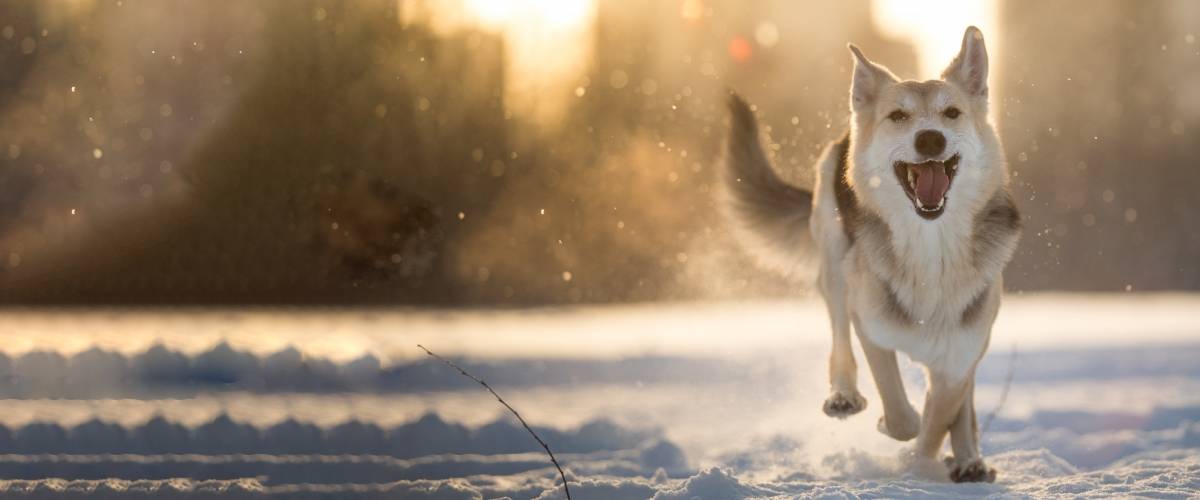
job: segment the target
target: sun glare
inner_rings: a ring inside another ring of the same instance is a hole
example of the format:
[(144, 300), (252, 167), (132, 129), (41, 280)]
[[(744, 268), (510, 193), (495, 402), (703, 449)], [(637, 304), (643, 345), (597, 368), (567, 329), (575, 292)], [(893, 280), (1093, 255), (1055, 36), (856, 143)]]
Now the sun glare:
[(513, 14), (513, 6), (509, 2), (505, 2), (484, 0), (468, 0), (465, 5), (466, 9), (477, 17), (482, 23), (492, 26), (496, 26), (504, 24)]
[(536, 25), (556, 29), (576, 27), (587, 21), (592, 2), (588, 0), (510, 0), (506, 1), (484, 0), (467, 0), (465, 4), (467, 11), (473, 13), (482, 23), (496, 27), (519, 25), (524, 26)]
[(510, 103), (517, 106), (530, 107), (530, 114), (543, 121), (554, 122), (562, 106), (557, 97), (565, 99), (574, 95), (575, 82), (585, 69), (591, 47), (591, 23), (594, 13), (594, 0), (466, 0), (461, 4), (466, 22), (505, 36), (508, 59), (508, 94)]
[(957, 53), (960, 47), (963, 31), (968, 25), (975, 25), (984, 32), (990, 56), (990, 71), (995, 75), (998, 31), (997, 26), (997, 4), (995, 0), (872, 0), (872, 21), (876, 28), (887, 37), (912, 42), (917, 54), (918, 75), (900, 75), (914, 76), (918, 79), (938, 78), (946, 65)]

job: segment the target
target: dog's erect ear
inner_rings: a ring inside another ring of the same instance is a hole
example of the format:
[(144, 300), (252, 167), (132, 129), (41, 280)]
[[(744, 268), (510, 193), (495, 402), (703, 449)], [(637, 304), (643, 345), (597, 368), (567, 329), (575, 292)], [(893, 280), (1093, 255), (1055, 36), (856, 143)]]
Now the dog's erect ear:
[(880, 90), (886, 83), (894, 83), (899, 81), (890, 71), (866, 58), (858, 47), (852, 44), (847, 45), (855, 59), (851, 89), (851, 106), (856, 113), (865, 110), (874, 104), (879, 95)]
[(965, 31), (962, 42), (960, 52), (943, 72), (942, 78), (947, 81), (955, 83), (970, 95), (980, 97), (986, 97), (988, 93), (987, 79), (988, 75), (988, 58), (982, 32), (974, 26), (970, 26)]

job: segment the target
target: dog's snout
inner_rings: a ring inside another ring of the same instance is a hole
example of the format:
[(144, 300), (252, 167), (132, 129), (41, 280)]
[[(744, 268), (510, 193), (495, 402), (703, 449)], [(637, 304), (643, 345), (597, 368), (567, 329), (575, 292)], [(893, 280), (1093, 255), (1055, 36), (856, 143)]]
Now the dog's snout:
[(942, 154), (946, 145), (946, 138), (941, 132), (934, 130), (923, 130), (917, 134), (915, 141), (915, 149), (920, 154), (929, 157), (934, 157)]

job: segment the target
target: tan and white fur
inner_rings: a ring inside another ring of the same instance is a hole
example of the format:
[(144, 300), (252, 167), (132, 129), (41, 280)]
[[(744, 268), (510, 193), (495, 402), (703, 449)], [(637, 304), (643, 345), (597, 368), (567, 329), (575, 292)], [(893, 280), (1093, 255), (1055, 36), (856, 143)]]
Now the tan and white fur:
[[(856, 332), (880, 395), (884, 412), (878, 430), (902, 442), (916, 438), (915, 453), (921, 459), (936, 459), (948, 432), (953, 456), (944, 460), (954, 481), (993, 481), (996, 473), (981, 457), (973, 397), (975, 369), (987, 348), (1001, 298), (1003, 270), (1019, 240), (1020, 218), (1009, 192), (1007, 167), (996, 132), (988, 119), (987, 53), (981, 32), (973, 27), (966, 29), (960, 52), (938, 80), (902, 81), (851, 45), (854, 67), (850, 96), (852, 116), (848, 137), (827, 147), (817, 166), (817, 181), (811, 192), (786, 184), (774, 173), (759, 144), (755, 116), (738, 96), (731, 97), (732, 127), (726, 155), (727, 207), (739, 236), (769, 262), (786, 269), (801, 262), (807, 248), (815, 247), (819, 263), (819, 288), (827, 304), (833, 332), (830, 372), (831, 392), (823, 407), (828, 416), (844, 418), (862, 411), (867, 402), (857, 389), (857, 367), (851, 347), (851, 327)], [(926, 368), (928, 383), (923, 411), (918, 413), (907, 399), (895, 352), (901, 351)]]

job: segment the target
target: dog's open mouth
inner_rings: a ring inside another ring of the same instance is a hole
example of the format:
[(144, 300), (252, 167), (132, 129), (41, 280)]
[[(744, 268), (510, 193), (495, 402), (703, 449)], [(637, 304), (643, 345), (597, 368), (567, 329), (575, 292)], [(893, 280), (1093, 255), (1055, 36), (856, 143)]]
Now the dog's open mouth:
[(897, 177), (905, 192), (913, 202), (918, 215), (926, 219), (936, 219), (942, 214), (945, 208), (947, 194), (955, 177), (960, 157), (956, 154), (944, 161), (931, 160), (920, 163), (910, 163), (898, 161), (893, 165)]

